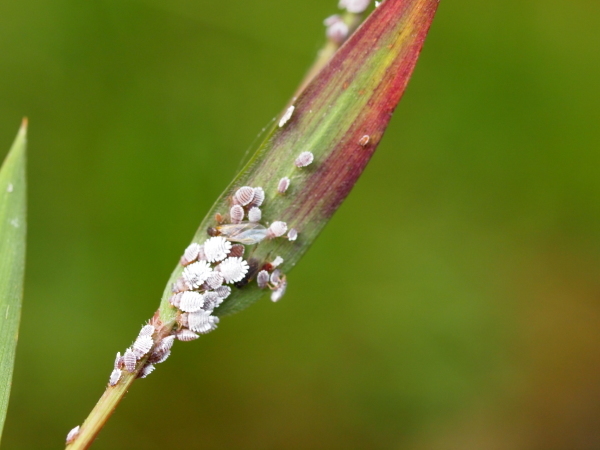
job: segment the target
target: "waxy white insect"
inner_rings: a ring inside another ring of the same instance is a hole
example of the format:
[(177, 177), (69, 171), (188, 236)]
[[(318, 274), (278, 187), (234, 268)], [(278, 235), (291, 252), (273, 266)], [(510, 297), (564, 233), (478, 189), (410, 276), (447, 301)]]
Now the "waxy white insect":
[(265, 227), (259, 223), (243, 222), (240, 224), (230, 224), (220, 225), (210, 230), (232, 242), (238, 242), (246, 245), (250, 245), (258, 243), (265, 239), (267, 235), (267, 231)]
[(276, 285), (280, 282), (281, 278), (281, 270), (279, 269), (277, 269), (273, 271), (270, 277), (270, 280), (272, 284)]
[(348, 12), (358, 14), (364, 12), (370, 4), (370, 0), (340, 0), (338, 6), (341, 10), (345, 8)]
[(226, 258), (231, 249), (232, 245), (228, 240), (221, 236), (216, 236), (207, 239), (204, 244), (204, 251), (207, 261), (212, 262), (217, 262), (222, 260)]
[(123, 359), (120, 352), (118, 352), (115, 359), (114, 366), (115, 369), (119, 369), (121, 368), (123, 363)]
[(208, 288), (211, 289), (215, 289), (222, 285), (224, 281), (224, 279), (223, 275), (219, 272), (215, 271), (213, 271), (206, 281), (205, 283)]
[(135, 371), (137, 360), (135, 353), (130, 349), (128, 348), (125, 353), (123, 357), (123, 361), (126, 369), (130, 373)]
[(284, 262), (284, 259), (282, 257), (278, 256), (277, 255), (273, 262), (271, 262), (271, 266), (274, 268), (278, 267), (280, 265)]
[(288, 177), (284, 177), (279, 180), (277, 191), (282, 194), (286, 192), (289, 187), (290, 183), (290, 179)]
[(201, 310), (204, 303), (203, 295), (192, 291), (188, 291), (183, 294), (181, 298), (179, 309), (185, 312), (195, 312)]
[(228, 286), (222, 286), (218, 288), (214, 291), (219, 295), (220, 298), (224, 300), (225, 299), (231, 294), (231, 288)]
[(286, 291), (287, 287), (287, 281), (285, 277), (286, 276), (282, 276), (279, 280), (274, 291), (273, 291), (271, 295), (271, 299), (274, 303), (278, 301), (282, 298)]
[(324, 24), (327, 28), (326, 29), (326, 36), (335, 43), (340, 44), (345, 41), (349, 34), (349, 28), (348, 26), (339, 15), (333, 15), (324, 20)]
[(239, 244), (236, 244), (232, 245), (232, 248), (228, 255), (230, 257), (241, 257), (245, 254), (245, 249), (244, 245)]
[(269, 274), (266, 270), (262, 270), (258, 273), (257, 278), (257, 283), (259, 288), (262, 289), (266, 288), (268, 284), (269, 280)]
[(359, 141), (359, 145), (363, 147), (364, 147), (368, 144), (370, 140), (370, 136), (368, 135), (363, 135)]
[(148, 325), (143, 326), (139, 333), (139, 336), (152, 336), (152, 335), (155, 331), (155, 327), (152, 325), (148, 324)]
[(166, 352), (170, 351), (173, 345), (175, 339), (175, 335), (169, 335), (162, 339), (160, 343), (158, 343), (152, 353), (152, 358), (160, 359)]
[(223, 299), (215, 292), (207, 292), (204, 296), (204, 304), (202, 309), (206, 311), (211, 311), (211, 312), (223, 302)]
[(187, 290), (186, 282), (185, 281), (183, 277), (179, 277), (176, 281), (172, 286), (172, 292), (177, 293)]
[(199, 335), (188, 329), (181, 329), (177, 334), (177, 339), (184, 342), (188, 342), (196, 339), (199, 338)]
[(314, 158), (314, 156), (312, 152), (307, 151), (300, 153), (300, 155), (296, 158), (295, 163), (295, 165), (299, 168), (305, 167), (309, 165), (313, 162)]
[(140, 372), (139, 377), (140, 378), (145, 378), (151, 373), (155, 370), (155, 366), (152, 364), (146, 364)]
[(278, 124), (280, 128), (284, 126), (291, 118), (295, 109), (295, 108), (294, 104), (287, 109), (281, 118)]
[(287, 225), (285, 222), (279, 221), (275, 221), (269, 226), (268, 231), (268, 237), (272, 237), (271, 238), (283, 236), (286, 232), (287, 230)]
[(198, 311), (200, 312), (190, 313), (188, 318), (189, 324), (189, 329), (195, 332), (203, 334), (211, 331), (216, 328), (219, 321), (218, 317), (210, 315), (210, 312), (204, 311)]
[(232, 283), (237, 282), (242, 280), (247, 273), (249, 269), (248, 263), (241, 258), (237, 257), (231, 257), (224, 260), (217, 268), (223, 276), (226, 283)]
[(287, 235), (289, 241), (294, 241), (297, 239), (298, 233), (296, 229), (294, 228), (293, 228), (289, 230)]
[(80, 426), (77, 426), (68, 432), (66, 439), (66, 443), (69, 444), (73, 442), (75, 442), (74, 441), (78, 435), (80, 430)]
[(132, 347), (132, 349), (138, 359), (142, 358), (143, 356), (147, 354), (154, 344), (152, 337), (147, 335), (142, 335), (137, 338)]
[(180, 262), (183, 265), (187, 265), (197, 260), (201, 249), (201, 246), (197, 243), (191, 243), (185, 250)]
[(212, 272), (210, 265), (205, 261), (197, 261), (185, 267), (182, 276), (185, 282), (190, 288), (194, 289), (200, 287), (206, 280)]
[(179, 308), (180, 304), (180, 301), (183, 294), (183, 292), (182, 292), (175, 294), (170, 297), (169, 302), (175, 307)]
[(122, 375), (122, 371), (120, 369), (116, 368), (111, 372), (111, 374), (109, 380), (109, 385), (111, 386), (115, 386), (118, 382), (120, 379)]
[(182, 327), (188, 327), (188, 313), (183, 313), (179, 315), (177, 319), (178, 324)]
[(245, 206), (249, 204), (253, 201), (255, 193), (254, 187), (247, 186), (243, 186), (237, 190), (235, 194), (233, 199), (235, 203)]
[(251, 206), (260, 207), (264, 201), (265, 197), (265, 193), (262, 187), (255, 187), (254, 190), (254, 195), (253, 199), (251, 203)]
[(262, 217), (262, 213), (259, 207), (254, 206), (249, 210), (248, 214), (248, 218), (249, 222), (258, 222), (260, 221)]
[(238, 224), (242, 222), (244, 218), (245, 212), (243, 207), (239, 205), (233, 205), (230, 209), (230, 215), (231, 223)]
[(150, 362), (153, 364), (159, 364), (167, 360), (171, 353), (171, 350), (168, 350), (162, 354), (162, 356), (159, 355), (158, 354), (156, 359), (154, 358), (150, 358), (149, 361)]

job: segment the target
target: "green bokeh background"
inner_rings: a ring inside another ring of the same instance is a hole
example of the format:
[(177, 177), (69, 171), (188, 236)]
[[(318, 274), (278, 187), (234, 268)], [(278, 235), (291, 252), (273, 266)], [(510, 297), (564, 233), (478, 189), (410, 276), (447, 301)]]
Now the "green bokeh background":
[[(136, 383), (96, 442), (94, 449), (523, 449), (600, 449), (600, 3), (596, 0), (443, 0), (408, 90), (375, 157), (350, 196), (290, 278), (289, 294), (277, 305), (265, 299), (244, 312), (223, 320), (218, 331), (189, 344), (177, 344), (170, 360), (146, 380)], [(29, 234), (26, 290), (11, 402), (2, 444), (5, 449), (60, 449), (67, 431), (83, 421), (105, 387), (116, 351), (125, 349), (156, 308), (166, 280), (207, 209), (230, 180), (257, 134), (282, 109), (323, 40), (322, 20), (336, 11), (336, 0), (230, 0), (23, 0), (0, 2), (0, 158), (10, 146), (22, 116), (30, 117), (29, 162)]]

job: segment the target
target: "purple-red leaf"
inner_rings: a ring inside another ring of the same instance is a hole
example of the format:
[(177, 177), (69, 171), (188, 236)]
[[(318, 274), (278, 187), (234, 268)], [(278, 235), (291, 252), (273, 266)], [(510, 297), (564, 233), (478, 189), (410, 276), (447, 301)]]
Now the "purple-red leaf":
[[(243, 309), (264, 294), (254, 279), (259, 269), (267, 267), (278, 255), (285, 260), (280, 268), (284, 274), (294, 266), (351, 190), (378, 145), (410, 78), (440, 0), (385, 0), (337, 52), (326, 66), (308, 85), (293, 103), (293, 107), (285, 110), (263, 143), (241, 173), (217, 201), (198, 230), (193, 242), (203, 243), (207, 236), (206, 228), (218, 226), (215, 215), (220, 214), (227, 221), (236, 190), (243, 186), (262, 187), (265, 194), (261, 222), (266, 227), (277, 221), (283, 222), (298, 235), (292, 240), (283, 237), (268, 238), (246, 246), (244, 258), (251, 262), (251, 269), (240, 289), (234, 289), (232, 295), (214, 312), (220, 316)], [(172, 320), (175, 312), (168, 302), (170, 286), (181, 274), (183, 268), (177, 267), (164, 294), (160, 316), (165, 321)], [(282, 194), (280, 181), (286, 177), (290, 179), (289, 187)]]

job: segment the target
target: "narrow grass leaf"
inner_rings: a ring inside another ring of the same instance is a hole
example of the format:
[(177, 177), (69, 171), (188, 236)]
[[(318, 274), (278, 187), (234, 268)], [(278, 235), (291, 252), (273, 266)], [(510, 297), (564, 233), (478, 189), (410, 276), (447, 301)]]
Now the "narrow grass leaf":
[(21, 309), (25, 263), (26, 231), (26, 140), (27, 122), (24, 120), (15, 140), (0, 169), (0, 438), (3, 428), (9, 399)]

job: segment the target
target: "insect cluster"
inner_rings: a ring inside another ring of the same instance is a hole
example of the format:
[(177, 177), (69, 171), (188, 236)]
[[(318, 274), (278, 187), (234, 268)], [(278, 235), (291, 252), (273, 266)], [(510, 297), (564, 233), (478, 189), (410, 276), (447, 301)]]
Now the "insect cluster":
[[(288, 229), (286, 222), (275, 220), (268, 227), (260, 223), (263, 218), (260, 208), (265, 200), (265, 191), (260, 187), (243, 186), (238, 189), (230, 199), (230, 208), (228, 216), (216, 215), (217, 226), (208, 230), (209, 237), (201, 244), (194, 242), (186, 248), (180, 260), (183, 270), (181, 275), (172, 286), (173, 294), (169, 300), (170, 304), (179, 311), (177, 325), (166, 337), (160, 321), (156, 316), (148, 324), (143, 326), (135, 341), (123, 354), (117, 353), (113, 369), (109, 378), (109, 386), (116, 386), (123, 377), (123, 372), (133, 373), (137, 371), (137, 378), (145, 378), (155, 369), (155, 365), (164, 362), (169, 356), (175, 339), (185, 342), (190, 341), (217, 328), (220, 319), (212, 313), (232, 292), (231, 285), (242, 288), (255, 280), (259, 289), (270, 289), (272, 302), (280, 300), (286, 292), (287, 279), (278, 267), (285, 261), (278, 255), (271, 261), (259, 261), (255, 258), (243, 259), (247, 246), (254, 245), (266, 240), (286, 237), (290, 242), (298, 239), (298, 231), (294, 228)], [(300, 169), (312, 164), (314, 157), (311, 152), (301, 152), (293, 164)], [(291, 184), (290, 178), (284, 177), (278, 181), (276, 189), (278, 195), (285, 195)], [(68, 434), (67, 443), (73, 442), (81, 431), (77, 426)], [(294, 109), (290, 106), (279, 126), (284, 125), (290, 119)]]
[(154, 365), (164, 362), (170, 355), (171, 348), (176, 337), (175, 335), (171, 335), (161, 338), (158, 336), (157, 329), (153, 324), (148, 324), (143, 326), (138, 336), (131, 347), (127, 348), (123, 355), (118, 351), (114, 364), (114, 368), (109, 379), (109, 385), (113, 386), (117, 385), (121, 378), (124, 370), (130, 373), (135, 372), (139, 361), (147, 356), (144, 362), (141, 370), (138, 374), (138, 378), (144, 378), (154, 370)]

